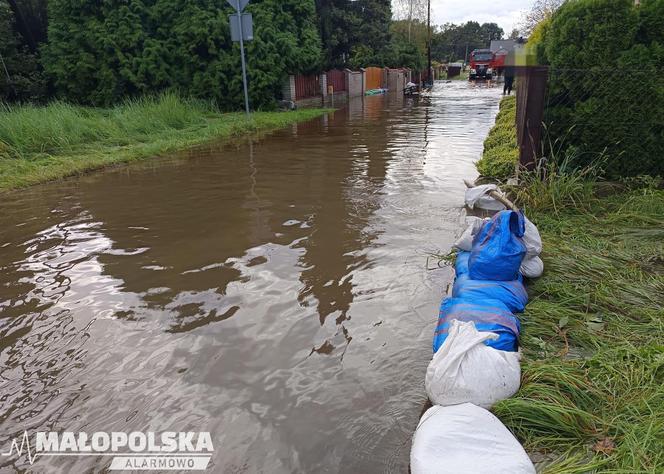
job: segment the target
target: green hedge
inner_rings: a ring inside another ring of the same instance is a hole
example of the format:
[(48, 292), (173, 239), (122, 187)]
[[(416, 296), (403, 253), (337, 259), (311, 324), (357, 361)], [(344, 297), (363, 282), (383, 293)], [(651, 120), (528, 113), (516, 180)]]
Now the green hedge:
[(514, 175), (519, 156), (516, 138), (516, 96), (509, 96), (502, 99), (494, 127), (490, 131), (484, 143), (484, 150), (483, 155), (476, 165), (477, 169), (484, 176), (504, 180)]
[(630, 0), (569, 0), (557, 11), (541, 33), (541, 43), (538, 47), (542, 59), (550, 65), (548, 108), (545, 116), (551, 141), (561, 145), (563, 152), (558, 155), (577, 167), (585, 167), (602, 158), (607, 176), (613, 178), (643, 174), (664, 175), (664, 161), (662, 157), (664, 137), (664, 78), (661, 71), (664, 60), (664, 0), (643, 0), (639, 8)]
[[(105, 105), (116, 103), (122, 98), (150, 94), (163, 90), (176, 90), (186, 96), (211, 99), (225, 110), (242, 108), (243, 100), (239, 45), (231, 42), (228, 15), (233, 11), (225, 1), (191, 0), (107, 0), (103, 2), (90, 2), (86, 0), (50, 0), (49, 5), (49, 39), (44, 56), (45, 68), (54, 80), (58, 95), (79, 103)], [(256, 0), (248, 5), (247, 11), (252, 13), (254, 24), (254, 40), (246, 44), (251, 105), (255, 108), (271, 107), (281, 88), (281, 82), (287, 73), (309, 73), (320, 66), (321, 48), (313, 0)]]

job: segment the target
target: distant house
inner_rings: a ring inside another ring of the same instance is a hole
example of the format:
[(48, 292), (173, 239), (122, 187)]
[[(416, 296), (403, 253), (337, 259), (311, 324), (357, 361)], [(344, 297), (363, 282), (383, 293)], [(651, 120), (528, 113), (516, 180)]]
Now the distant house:
[(511, 39), (505, 40), (492, 40), (490, 44), (490, 50), (495, 53), (502, 49), (509, 51), (513, 49), (516, 44), (517, 44), (515, 40)]
[(492, 40), (490, 44), (490, 49), (496, 56), (495, 62), (497, 69), (501, 72), (502, 68), (510, 64), (514, 65), (523, 63), (521, 57), (524, 57), (526, 52), (525, 47), (527, 40), (523, 38), (519, 38), (518, 40), (511, 39), (503, 40)]

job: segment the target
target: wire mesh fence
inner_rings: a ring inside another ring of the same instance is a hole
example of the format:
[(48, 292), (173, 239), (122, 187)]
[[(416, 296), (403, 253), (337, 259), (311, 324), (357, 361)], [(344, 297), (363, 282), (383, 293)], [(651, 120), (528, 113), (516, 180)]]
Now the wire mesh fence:
[(544, 137), (550, 153), (557, 152), (571, 164), (577, 167), (600, 164), (610, 176), (627, 176), (639, 174), (664, 174), (664, 77), (658, 71), (640, 70), (633, 68), (597, 68), (588, 69), (565, 69), (549, 68), (547, 90), (544, 103)]

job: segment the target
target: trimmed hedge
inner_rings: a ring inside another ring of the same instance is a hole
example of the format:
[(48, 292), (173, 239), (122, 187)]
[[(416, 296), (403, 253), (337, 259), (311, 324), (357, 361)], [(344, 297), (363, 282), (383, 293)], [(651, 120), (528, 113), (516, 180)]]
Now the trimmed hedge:
[(482, 176), (505, 180), (514, 175), (519, 156), (516, 138), (516, 96), (507, 96), (502, 99), (494, 127), (490, 131), (484, 143), (484, 149), (482, 158), (477, 162), (476, 167)]

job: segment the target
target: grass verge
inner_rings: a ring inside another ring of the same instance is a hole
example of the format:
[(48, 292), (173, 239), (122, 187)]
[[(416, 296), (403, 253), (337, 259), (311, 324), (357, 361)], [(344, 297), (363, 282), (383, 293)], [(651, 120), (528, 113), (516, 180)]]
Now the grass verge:
[(467, 71), (461, 71), (459, 75), (450, 77), (446, 77), (447, 80), (468, 80), (469, 78), (469, 72)]
[(541, 232), (544, 244), (545, 274), (529, 285), (531, 301), (522, 317), (522, 387), (515, 397), (498, 403), (494, 410), (504, 423), (517, 435), (545, 473), (624, 472), (664, 472), (664, 296), (664, 191), (650, 188), (593, 199), (582, 207), (569, 203), (554, 210), (549, 206), (532, 206), (529, 215)]
[(55, 102), (45, 107), (0, 105), (0, 191), (5, 191), (117, 164), (155, 156), (210, 141), (280, 128), (295, 122), (307, 120), (325, 113), (326, 109), (306, 109), (289, 112), (254, 112), (249, 119), (242, 113), (220, 113), (210, 104), (202, 101), (183, 99), (173, 94), (165, 94), (155, 98), (145, 98), (129, 101), (110, 109), (100, 109), (81, 107), (61, 102)]
[[(515, 201), (538, 227), (544, 244), (545, 274), (528, 285), (530, 302), (521, 316), (522, 386), (516, 395), (495, 405), (493, 411), (520, 439), (542, 473), (664, 473), (664, 274), (664, 193), (657, 178), (640, 177), (616, 186), (598, 182), (602, 162), (599, 158), (593, 167), (580, 170), (569, 167), (569, 157), (560, 160), (551, 155), (536, 171), (519, 173), (520, 186), (506, 187)], [(505, 98), (495, 125), (485, 143), (485, 152), (477, 167), (482, 174), (504, 180), (514, 175), (517, 158), (500, 152), (501, 148), (517, 150), (514, 135), (514, 98)]]
[(490, 131), (484, 143), (484, 149), (482, 157), (476, 164), (477, 169), (483, 176), (497, 179), (503, 181), (514, 175), (516, 166), (518, 161), (518, 150), (516, 138), (516, 96), (506, 96), (501, 100), (499, 111), (496, 117), (495, 125)]

